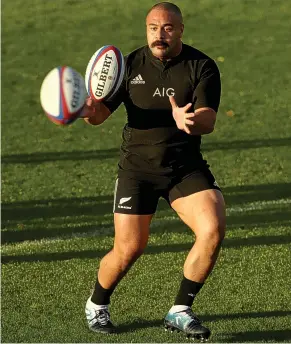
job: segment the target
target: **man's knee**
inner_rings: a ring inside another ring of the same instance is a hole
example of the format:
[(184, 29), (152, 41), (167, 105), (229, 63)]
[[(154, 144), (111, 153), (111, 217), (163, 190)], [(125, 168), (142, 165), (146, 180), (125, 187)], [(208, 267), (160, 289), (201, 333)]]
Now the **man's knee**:
[(220, 221), (222, 222), (217, 222), (211, 223), (206, 226), (200, 231), (196, 238), (198, 240), (203, 241), (214, 247), (219, 247), (221, 244), (225, 236), (225, 225), (224, 221)]
[(120, 266), (122, 270), (126, 270), (143, 254), (145, 246), (134, 243), (125, 243), (123, 244), (115, 245), (114, 250), (114, 252), (117, 256)]

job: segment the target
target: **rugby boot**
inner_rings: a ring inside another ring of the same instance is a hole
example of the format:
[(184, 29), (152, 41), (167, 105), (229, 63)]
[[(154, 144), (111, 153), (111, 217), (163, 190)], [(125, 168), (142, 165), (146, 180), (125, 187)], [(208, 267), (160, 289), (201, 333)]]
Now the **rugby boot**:
[(116, 328), (115, 327), (110, 320), (110, 315), (107, 307), (105, 307), (101, 309), (97, 309), (96, 305), (91, 301), (91, 297), (90, 296), (86, 303), (85, 312), (87, 321), (89, 329), (95, 332), (106, 333), (111, 333), (116, 332)]
[(164, 320), (165, 329), (172, 331), (170, 332), (176, 331), (180, 332), (180, 331), (185, 333), (187, 338), (197, 339), (203, 342), (207, 341), (209, 338), (211, 333), (210, 330), (203, 326), (201, 320), (195, 315), (190, 307), (187, 309), (179, 312), (171, 313), (169, 312), (166, 316)]

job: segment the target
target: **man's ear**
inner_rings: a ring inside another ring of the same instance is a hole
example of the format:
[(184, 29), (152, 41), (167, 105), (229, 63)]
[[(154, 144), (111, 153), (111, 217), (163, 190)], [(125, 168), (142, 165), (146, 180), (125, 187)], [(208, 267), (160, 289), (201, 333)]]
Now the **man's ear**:
[(181, 24), (181, 32), (180, 37), (182, 38), (184, 30), (184, 24)]

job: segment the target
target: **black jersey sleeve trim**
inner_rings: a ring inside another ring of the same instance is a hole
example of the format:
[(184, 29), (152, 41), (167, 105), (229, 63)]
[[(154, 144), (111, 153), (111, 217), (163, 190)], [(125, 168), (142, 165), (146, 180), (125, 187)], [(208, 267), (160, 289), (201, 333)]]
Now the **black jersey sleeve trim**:
[(212, 108), (216, 113), (218, 110), (220, 101), (221, 91), (221, 86), (220, 73), (216, 64), (212, 59), (207, 59), (203, 64), (201, 68), (199, 79), (198, 83), (194, 91), (193, 98), (195, 102), (194, 107), (195, 110), (203, 107), (207, 107)]
[(124, 77), (122, 82), (118, 90), (110, 99), (103, 101), (103, 103), (110, 111), (112, 113), (119, 107), (124, 100), (126, 95), (126, 91), (127, 77), (128, 74), (127, 69), (128, 56), (125, 56), (124, 58), (125, 68)]

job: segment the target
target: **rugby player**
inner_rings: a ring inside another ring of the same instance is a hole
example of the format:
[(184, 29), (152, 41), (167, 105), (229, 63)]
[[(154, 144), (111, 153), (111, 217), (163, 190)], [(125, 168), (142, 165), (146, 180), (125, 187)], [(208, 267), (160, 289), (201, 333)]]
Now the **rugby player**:
[(168, 2), (161, 2), (153, 6), (146, 15), (147, 44), (126, 56), (126, 68), (124, 80), (117, 94), (110, 100), (98, 104), (89, 98), (82, 115), (86, 122), (93, 125), (101, 125), (123, 102), (127, 113), (127, 122), (124, 128), (114, 199), (114, 216), (115, 236), (113, 249), (101, 260), (94, 291), (87, 301), (85, 311), (89, 328), (94, 331), (110, 333), (116, 330), (110, 319), (108, 308), (110, 297), (118, 283), (143, 252), (148, 242), (150, 224), (160, 197), (165, 198), (171, 207), (186, 225), (194, 232), (196, 239), (185, 261), (181, 283), (174, 303), (164, 319), (166, 328), (184, 331), (186, 335), (200, 339), (207, 339), (210, 335), (210, 330), (206, 328), (192, 310), (193, 301), (215, 265), (225, 231), (225, 205), (221, 191), (200, 151), (201, 135), (210, 134), (214, 129), (221, 94), (220, 73), (214, 61), (202, 52), (181, 42), (184, 28), (181, 10), (175, 5)]

